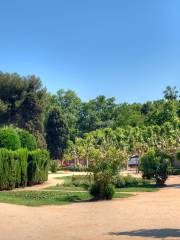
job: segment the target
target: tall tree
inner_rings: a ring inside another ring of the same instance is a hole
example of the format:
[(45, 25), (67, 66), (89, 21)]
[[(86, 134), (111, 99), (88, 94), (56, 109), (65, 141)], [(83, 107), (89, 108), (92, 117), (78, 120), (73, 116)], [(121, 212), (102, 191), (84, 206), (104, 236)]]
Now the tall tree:
[(36, 136), (38, 142), (38, 146), (42, 148), (46, 146), (44, 137), (43, 116), (43, 111), (45, 103), (44, 98), (46, 91), (42, 86), (41, 82), (39, 78), (35, 76), (22, 77), (15, 73), (13, 74), (4, 73), (0, 72), (0, 100), (4, 109), (1, 112), (0, 125), (8, 124), (12, 124), (17, 126), (21, 128), (25, 128)]
[(62, 160), (63, 158), (64, 152), (67, 147), (67, 145), (69, 137), (69, 131), (66, 118), (58, 107), (55, 107), (50, 111), (46, 126), (46, 137), (48, 148), (50, 152), (52, 159), (58, 159)]
[(64, 89), (61, 89), (57, 92), (56, 99), (60, 106), (66, 116), (69, 129), (70, 139), (73, 141), (75, 141), (75, 137), (78, 135), (77, 130), (77, 123), (79, 114), (82, 104), (81, 100), (76, 94), (74, 91), (70, 90), (65, 91)]
[(170, 100), (176, 100), (178, 97), (178, 91), (176, 87), (177, 86), (171, 87), (172, 86), (167, 86), (164, 92), (163, 91), (164, 97), (165, 99)]

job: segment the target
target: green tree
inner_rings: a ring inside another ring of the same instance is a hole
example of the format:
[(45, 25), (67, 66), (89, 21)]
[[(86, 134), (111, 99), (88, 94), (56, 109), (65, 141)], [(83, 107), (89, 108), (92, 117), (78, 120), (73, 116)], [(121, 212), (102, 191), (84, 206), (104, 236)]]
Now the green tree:
[(176, 100), (178, 97), (178, 91), (176, 87), (177, 86), (171, 87), (172, 86), (167, 86), (164, 92), (163, 91), (164, 97), (165, 99), (170, 100)]
[(58, 159), (62, 160), (63, 158), (64, 152), (67, 147), (67, 145), (69, 137), (69, 131), (66, 118), (58, 107), (54, 108), (50, 111), (46, 126), (46, 137), (48, 148), (50, 152), (52, 159)]
[(22, 77), (15, 73), (11, 74), (5, 73), (0, 72), (0, 100), (4, 107), (3, 111), (1, 111), (1, 115), (0, 122), (1, 125), (8, 124), (12, 124), (17, 126), (20, 128), (24, 128), (36, 136), (39, 147), (46, 147), (44, 136), (43, 115), (43, 111), (45, 104), (44, 98), (46, 91), (42, 86), (40, 79), (33, 75), (26, 77)]
[(70, 140), (75, 141), (76, 136), (78, 135), (77, 128), (77, 123), (82, 103), (81, 100), (74, 91), (70, 90), (65, 91), (64, 89), (60, 89), (55, 97), (57, 102), (63, 111), (66, 117), (69, 129)]
[(158, 149), (156, 150), (151, 150), (146, 153), (140, 160), (140, 169), (141, 169), (143, 173), (143, 177), (148, 178), (148, 179), (155, 178), (157, 186), (158, 185), (164, 185), (164, 184), (168, 177), (171, 171), (171, 167), (172, 157), (168, 154), (165, 152)]

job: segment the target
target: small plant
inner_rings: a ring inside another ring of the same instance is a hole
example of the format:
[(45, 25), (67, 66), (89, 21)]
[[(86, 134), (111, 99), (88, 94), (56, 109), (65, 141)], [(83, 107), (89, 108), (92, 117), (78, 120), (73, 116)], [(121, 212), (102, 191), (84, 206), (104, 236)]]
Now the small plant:
[(52, 159), (50, 166), (50, 170), (52, 173), (56, 173), (58, 170), (58, 165), (57, 161), (53, 160)]
[(102, 199), (111, 200), (113, 197), (115, 193), (115, 188), (113, 184), (108, 184), (104, 185), (100, 183), (95, 183), (91, 186), (90, 193), (90, 194), (96, 198), (97, 199)]

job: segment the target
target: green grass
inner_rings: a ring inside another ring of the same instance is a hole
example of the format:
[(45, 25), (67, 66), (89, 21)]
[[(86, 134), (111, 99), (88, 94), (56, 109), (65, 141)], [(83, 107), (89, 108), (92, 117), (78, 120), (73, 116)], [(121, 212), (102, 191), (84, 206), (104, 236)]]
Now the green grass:
[[(160, 189), (154, 186), (147, 186), (143, 187), (139, 186), (137, 187), (130, 187), (120, 188), (116, 188), (116, 192), (155, 192), (159, 190)], [(71, 186), (55, 185), (57, 186), (52, 186), (45, 189), (49, 190), (62, 191), (64, 190), (65, 191), (86, 191), (88, 190), (82, 187)]]
[[(154, 181), (150, 180), (151, 181), (146, 181), (146, 183), (141, 183), (134, 186), (129, 186), (121, 188), (116, 188), (116, 192), (155, 192), (159, 190), (159, 188), (157, 188)], [(65, 177), (59, 177), (56, 179), (60, 179), (64, 180), (64, 184), (58, 184), (55, 186), (48, 187), (47, 190), (66, 191), (87, 191), (87, 187), (86, 189), (83, 185), (77, 186), (75, 186), (72, 181), (72, 176), (67, 176)]]
[(67, 181), (65, 180), (69, 181), (67, 180), (71, 181), (72, 177), (72, 175), (70, 176), (65, 176), (55, 177), (54, 179), (62, 180)]
[(68, 192), (48, 191), (11, 191), (7, 192), (0, 192), (0, 202), (16, 204), (20, 205), (33, 206), (52, 205), (59, 205), (80, 201), (90, 200), (92, 198), (90, 194), (85, 192), (86, 193), (74, 192), (76, 193)]
[(151, 186), (147, 186), (145, 187), (132, 187), (120, 188), (116, 188), (116, 192), (155, 192), (159, 190), (159, 188)]
[(88, 190), (83, 187), (77, 187), (73, 185), (69, 186), (57, 184), (56, 186), (51, 186), (46, 188), (46, 190), (52, 190), (59, 191), (57, 190), (62, 191), (64, 190), (65, 191), (86, 191)]
[[(7, 192), (0, 192), (0, 202), (13, 204), (29, 206), (33, 206), (52, 205), (61, 205), (75, 202), (80, 201), (90, 201), (93, 199), (91, 195), (87, 192), (70, 192), (50, 191), (11, 191)], [(114, 198), (126, 198), (132, 196), (132, 194), (122, 193), (116, 193)]]

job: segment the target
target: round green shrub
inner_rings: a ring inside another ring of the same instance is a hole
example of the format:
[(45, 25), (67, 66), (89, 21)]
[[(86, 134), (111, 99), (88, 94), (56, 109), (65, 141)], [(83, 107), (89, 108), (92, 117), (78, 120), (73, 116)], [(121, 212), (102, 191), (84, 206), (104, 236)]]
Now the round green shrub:
[(140, 160), (140, 170), (142, 171), (144, 179), (150, 179), (155, 178), (157, 186), (163, 186), (169, 175), (172, 171), (172, 158), (170, 155), (163, 151), (158, 149), (159, 150), (149, 150)]
[(23, 129), (17, 129), (17, 132), (19, 136), (21, 142), (21, 146), (22, 148), (26, 148), (31, 151), (37, 149), (37, 145), (36, 138), (31, 134), (27, 131)]
[(5, 128), (0, 128), (0, 148), (6, 148), (10, 150), (16, 150), (20, 148), (21, 148), (21, 142), (19, 136), (17, 132), (14, 128), (10, 127), (3, 127)]
[(100, 183), (96, 183), (92, 185), (90, 190), (90, 194), (96, 198), (97, 199), (102, 199), (111, 200), (113, 197), (115, 193), (115, 187), (111, 184), (103, 185), (105, 184)]
[(104, 195), (105, 199), (110, 200), (112, 199), (115, 193), (115, 189), (114, 185), (110, 184), (109, 183), (106, 187), (105, 185), (104, 191)]

